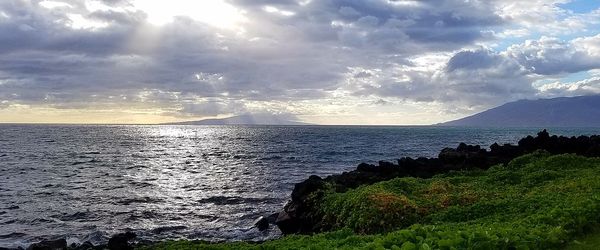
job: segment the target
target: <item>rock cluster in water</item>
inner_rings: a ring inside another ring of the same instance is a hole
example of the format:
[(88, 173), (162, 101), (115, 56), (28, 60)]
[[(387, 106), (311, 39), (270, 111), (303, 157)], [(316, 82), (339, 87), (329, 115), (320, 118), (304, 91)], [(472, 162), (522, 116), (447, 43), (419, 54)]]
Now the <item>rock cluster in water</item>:
[(415, 159), (408, 157), (401, 158), (395, 163), (380, 161), (377, 166), (363, 163), (359, 165), (356, 170), (323, 178), (313, 175), (303, 182), (296, 184), (291, 196), (291, 201), (286, 204), (283, 210), (279, 213), (276, 223), (280, 230), (285, 234), (307, 234), (330, 230), (329, 226), (323, 223), (322, 215), (318, 211), (319, 204), (315, 204), (326, 188), (333, 186), (337, 192), (344, 192), (349, 189), (355, 188), (361, 185), (371, 184), (399, 177), (410, 177), (429, 178), (437, 174), (458, 170), (479, 169), (486, 169), (498, 164), (505, 164), (519, 156), (539, 150), (545, 150), (553, 154), (572, 153), (590, 157), (600, 157), (600, 135), (574, 137), (552, 136), (544, 129), (535, 137), (529, 136), (520, 140), (517, 145), (506, 144), (502, 145), (494, 144), (490, 146), (490, 150), (462, 143), (456, 148), (446, 148), (441, 151), (437, 158), (419, 158)]
[[(120, 233), (112, 236), (109, 240), (107, 244), (103, 245), (94, 245), (88, 241), (78, 245), (74, 244), (68, 245), (66, 239), (47, 240), (36, 243), (31, 244), (26, 250), (106, 250), (104, 249), (113, 250), (130, 250), (134, 249), (132, 241), (137, 237), (135, 233), (131, 232), (124, 233)], [(0, 247), (0, 250), (24, 250), (21, 248), (12, 249), (4, 248)]]

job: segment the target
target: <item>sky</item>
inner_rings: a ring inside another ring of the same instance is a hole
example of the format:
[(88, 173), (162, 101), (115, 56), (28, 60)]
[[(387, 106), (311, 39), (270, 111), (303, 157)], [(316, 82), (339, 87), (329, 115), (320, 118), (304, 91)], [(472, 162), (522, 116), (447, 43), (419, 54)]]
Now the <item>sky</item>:
[(411, 125), (431, 124), (464, 117), (514, 100), (600, 94), (600, 1), (590, 0), (414, 0), (168, 0), (1, 0), (0, 5), (0, 123), (159, 123), (245, 115), (270, 116), (318, 124)]

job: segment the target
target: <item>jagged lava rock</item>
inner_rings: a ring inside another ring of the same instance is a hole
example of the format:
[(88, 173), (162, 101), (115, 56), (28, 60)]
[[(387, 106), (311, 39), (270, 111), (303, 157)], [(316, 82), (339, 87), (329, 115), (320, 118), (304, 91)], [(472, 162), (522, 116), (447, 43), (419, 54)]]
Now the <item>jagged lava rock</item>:
[(56, 240), (48, 240), (37, 243), (32, 244), (26, 249), (29, 250), (66, 250), (67, 248), (67, 241), (64, 239), (60, 239)]

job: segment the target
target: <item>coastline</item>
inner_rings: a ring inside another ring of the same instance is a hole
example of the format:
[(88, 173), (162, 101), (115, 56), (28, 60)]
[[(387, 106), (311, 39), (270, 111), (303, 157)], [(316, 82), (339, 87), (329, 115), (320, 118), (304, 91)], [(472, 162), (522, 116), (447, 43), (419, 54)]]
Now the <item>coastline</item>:
[(512, 160), (520, 156), (540, 150), (545, 150), (552, 154), (558, 154), (571, 153), (591, 157), (600, 157), (600, 136), (559, 137), (555, 135), (551, 136), (545, 129), (538, 133), (536, 137), (528, 136), (519, 140), (518, 145), (506, 144), (502, 145), (492, 144), (489, 151), (478, 145), (474, 146), (462, 143), (456, 148), (443, 148), (437, 158), (427, 158), (423, 157), (415, 159), (405, 157), (398, 160), (396, 164), (389, 162), (381, 161), (378, 166), (361, 163), (356, 170), (336, 175), (329, 176), (323, 179), (317, 176), (313, 176), (301, 183), (297, 183), (291, 195), (291, 200), (284, 208), (278, 217), (277, 224), (284, 234), (309, 234), (327, 231), (331, 225), (322, 225), (322, 215), (314, 214), (320, 204), (312, 204), (313, 200), (317, 200), (327, 186), (333, 186), (336, 192), (342, 193), (350, 189), (396, 178), (403, 177), (430, 178), (435, 175), (455, 171), (478, 170), (486, 170), (495, 165), (500, 164), (505, 165)]
[[(314, 176), (296, 185), (291, 195), (291, 200), (277, 216), (273, 215), (257, 219), (255, 226), (263, 230), (276, 224), (286, 235), (295, 234), (303, 234), (308, 235), (338, 230), (335, 225), (327, 224), (319, 209), (319, 204), (310, 203), (320, 199), (327, 190), (339, 193), (345, 193), (356, 188), (383, 182), (397, 178), (408, 177), (423, 179), (429, 179), (437, 175), (460, 171), (486, 170), (495, 165), (505, 165), (517, 157), (540, 150), (545, 150), (554, 155), (568, 153), (589, 156), (600, 156), (600, 137), (596, 136), (565, 137), (551, 136), (544, 130), (535, 137), (529, 136), (520, 140), (517, 145), (507, 144), (503, 145), (493, 144), (489, 151), (478, 146), (473, 146), (462, 143), (456, 148), (446, 148), (441, 151), (437, 158), (400, 158), (396, 164), (382, 161), (377, 166), (368, 164), (360, 164), (356, 170), (322, 178)], [(150, 248), (158, 246), (166, 242), (146, 242), (141, 244), (135, 242), (135, 233), (122, 233), (112, 237), (108, 244), (95, 246), (88, 242), (80, 245), (70, 245), (67, 249), (119, 249)], [(31, 245), (30, 249), (53, 249), (52, 244), (64, 245), (67, 241), (59, 240), (55, 241), (47, 241)], [(190, 243), (211, 245), (218, 243), (190, 241)], [(258, 244), (262, 242), (253, 242), (249, 244)]]

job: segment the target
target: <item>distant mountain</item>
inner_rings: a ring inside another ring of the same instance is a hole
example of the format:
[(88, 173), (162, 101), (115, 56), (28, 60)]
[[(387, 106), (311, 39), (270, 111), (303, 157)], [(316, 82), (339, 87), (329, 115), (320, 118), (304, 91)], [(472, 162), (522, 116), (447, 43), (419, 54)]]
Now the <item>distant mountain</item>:
[(310, 124), (286, 119), (286, 117), (281, 117), (273, 115), (243, 115), (220, 119), (207, 119), (195, 121), (180, 122), (174, 123), (167, 123), (167, 125), (310, 125)]
[(529, 100), (522, 100), (508, 103), (498, 107), (464, 118), (439, 124), (441, 126), (471, 126), (494, 127), (600, 127), (600, 94), (593, 96), (565, 97), (549, 99)]

